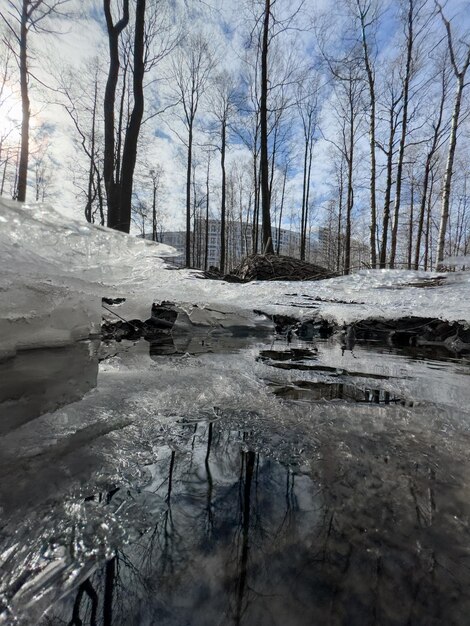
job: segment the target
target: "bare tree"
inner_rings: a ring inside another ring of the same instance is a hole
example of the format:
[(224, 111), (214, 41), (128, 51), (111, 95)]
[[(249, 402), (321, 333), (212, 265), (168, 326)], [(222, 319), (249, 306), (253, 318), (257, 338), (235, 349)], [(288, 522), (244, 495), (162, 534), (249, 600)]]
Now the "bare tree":
[(344, 157), (347, 171), (346, 208), (345, 220), (344, 259), (343, 270), (345, 274), (351, 273), (351, 247), (352, 225), (352, 215), (354, 204), (354, 186), (355, 150), (358, 139), (362, 114), (362, 101), (364, 85), (358, 70), (356, 55), (354, 48), (349, 56), (337, 62), (329, 63), (331, 71), (336, 82), (335, 90), (337, 95), (337, 100), (335, 107), (340, 126), (341, 141), (337, 146)]
[[(0, 118), (9, 122), (0, 125), (0, 195), (3, 195), (6, 185), (7, 175), (11, 169), (18, 154), (15, 137), (19, 128), (17, 125), (17, 120), (11, 118), (12, 106), (13, 98), (9, 88), (13, 75), (13, 67), (14, 56), (10, 45), (4, 45), (0, 50)], [(12, 37), (7, 33), (7, 41)]]
[(21, 202), (25, 201), (26, 197), (28, 173), (29, 148), (30, 118), (31, 114), (30, 107), (29, 86), (31, 74), (29, 63), (29, 36), (31, 32), (40, 33), (48, 33), (53, 32), (50, 23), (52, 19), (63, 15), (61, 8), (70, 0), (54, 0), (50, 1), (42, 0), (6, 0), (7, 8), (0, 11), (0, 16), (7, 26), (11, 34), (11, 38), (3, 40), (12, 49), (18, 61), (22, 109), (21, 142), (16, 191), (16, 199)]
[(183, 139), (187, 149), (186, 188), (186, 230), (185, 263), (188, 268), (191, 264), (191, 181), (195, 122), (201, 98), (207, 87), (208, 81), (214, 66), (214, 60), (207, 41), (200, 33), (188, 37), (180, 46), (173, 62), (173, 75), (175, 83), (175, 87), (183, 109), (182, 121), (188, 133), (187, 139)]
[(269, 191), (269, 169), (268, 146), (268, 55), (270, 38), (269, 34), (271, 14), (271, 0), (265, 0), (262, 35), (261, 56), (260, 108), (260, 169), (261, 191), (262, 233), (262, 243), (264, 253), (273, 253), (273, 245), (271, 227), (270, 202)]
[(145, 22), (146, 0), (136, 0), (133, 58), (133, 105), (126, 131), (122, 157), (122, 167), (120, 185), (119, 212), (119, 229), (129, 233), (130, 228), (133, 181), (137, 155), (137, 145), (144, 112), (144, 91), (143, 84), (145, 69)]
[(220, 270), (223, 274), (225, 270), (226, 248), (226, 166), (227, 134), (228, 125), (235, 109), (234, 102), (236, 90), (234, 81), (232, 75), (226, 71), (221, 73), (216, 77), (213, 87), (214, 91), (211, 101), (211, 107), (219, 127), (220, 143), (219, 147), (220, 151), (221, 181), (221, 209), (220, 214), (221, 218), (220, 241)]
[(162, 181), (164, 172), (163, 168), (161, 164), (158, 164), (148, 172), (150, 176), (152, 184), (152, 240), (156, 242), (158, 241), (157, 206), (157, 200), (159, 195), (161, 194), (163, 181)]
[(30, 153), (32, 169), (34, 173), (34, 178), (35, 198), (36, 202), (44, 202), (51, 194), (51, 189), (53, 181), (53, 171), (54, 163), (50, 153), (51, 143), (51, 139), (46, 126), (42, 125), (36, 130), (34, 140), (34, 148)]
[[(377, 226), (377, 210), (376, 187), (377, 168), (376, 165), (376, 78), (375, 74), (373, 44), (371, 40), (374, 36), (378, 18), (378, 5), (376, 0), (355, 0), (356, 10), (356, 15), (359, 20), (362, 44), (364, 66), (366, 71), (369, 96), (369, 138), (370, 160), (370, 236), (369, 240), (370, 250), (370, 261), (372, 269), (377, 266), (377, 252), (376, 248)], [(372, 34), (368, 33), (372, 30)]]
[(277, 0), (263, 0), (260, 4), (261, 11), (255, 16), (256, 25), (254, 31), (259, 27), (256, 44), (259, 52), (259, 125), (260, 157), (259, 164), (262, 228), (262, 246), (265, 253), (274, 253), (271, 225), (271, 215), (269, 139), (269, 112), (274, 109), (270, 101), (276, 86), (271, 81), (273, 43), (276, 38), (291, 29), (300, 10), (302, 2), (287, 16), (281, 19), (279, 10), (277, 16), (274, 10), (277, 4)]
[(102, 119), (99, 113), (99, 106), (101, 95), (101, 69), (98, 57), (89, 64), (83, 65), (79, 78), (75, 69), (68, 68), (60, 73), (58, 80), (58, 91), (62, 96), (58, 103), (67, 111), (76, 133), (76, 142), (86, 158), (86, 174), (78, 177), (76, 162), (74, 169), (74, 181), (85, 201), (84, 215), (88, 222), (94, 222), (96, 212), (101, 226), (105, 223), (102, 164), (103, 157), (102, 148)]
[(448, 86), (448, 70), (444, 60), (439, 74), (440, 95), (435, 116), (431, 124), (432, 132), (428, 145), (424, 167), (421, 197), (419, 208), (414, 261), (414, 269), (418, 271), (420, 262), (422, 237), (423, 237), (427, 202), (431, 171), (436, 158), (436, 154), (439, 148), (445, 128), (443, 122), (445, 101), (446, 101)]
[(297, 104), (300, 118), (303, 136), (303, 173), (302, 194), (300, 240), (300, 256), (301, 260), (305, 260), (307, 232), (309, 199), (313, 150), (317, 130), (319, 111), (318, 85), (316, 80), (301, 81), (298, 92), (298, 100)]
[(396, 146), (396, 136), (400, 118), (400, 113), (403, 94), (401, 87), (397, 85), (396, 75), (397, 69), (394, 61), (391, 65), (387, 64), (385, 67), (388, 74), (386, 82), (385, 97), (386, 101), (383, 105), (383, 114), (386, 119), (387, 132), (386, 137), (383, 143), (377, 140), (377, 145), (382, 151), (386, 158), (386, 179), (384, 197), (382, 225), (382, 233), (380, 251), (379, 265), (381, 269), (386, 268), (388, 239), (391, 213), (391, 205), (393, 178), (393, 162)]
[[(173, 26), (171, 19), (171, 12), (162, 0), (153, 0), (150, 4), (143, 0), (136, 0), (131, 6), (127, 0), (122, 5), (122, 18), (115, 24), (113, 20), (108, 0), (104, 0), (110, 55), (110, 63), (105, 94), (105, 131), (104, 174), (108, 203), (108, 226), (129, 233), (135, 172), (140, 135), (144, 124), (162, 112), (159, 101), (154, 94), (149, 110), (145, 117), (144, 84), (144, 76), (149, 73), (145, 86), (149, 91), (158, 79), (156, 69), (158, 65), (173, 49), (178, 38), (178, 29)], [(118, 108), (116, 102), (118, 85), (120, 87)], [(114, 122), (117, 108), (117, 124)]]
[(459, 125), (463, 93), (466, 85), (465, 80), (466, 73), (470, 65), (470, 42), (459, 41), (461, 47), (457, 48), (450, 21), (445, 17), (442, 6), (435, 0), (438, 11), (445, 27), (451, 65), (456, 81), (456, 89), (452, 115), (450, 135), (449, 139), (447, 160), (442, 191), (442, 196), (441, 213), (437, 247), (437, 264), (441, 267), (445, 254), (445, 244), (447, 225), (449, 217), (449, 210), (453, 170)]
[(119, 188), (116, 182), (115, 139), (115, 108), (116, 92), (119, 76), (120, 63), (119, 48), (119, 42), (120, 36), (129, 23), (129, 0), (123, 0), (122, 9), (122, 15), (118, 21), (114, 21), (111, 10), (111, 0), (103, 0), (103, 5), (108, 35), (109, 55), (109, 67), (104, 99), (104, 150), (103, 173), (107, 199), (107, 225), (112, 228), (121, 229), (119, 205)]
[(415, 28), (415, 23), (420, 12), (427, 0), (407, 0), (408, 9), (406, 15), (406, 24), (405, 28), (406, 36), (405, 70), (402, 85), (402, 107), (401, 134), (399, 146), (396, 176), (396, 181), (394, 207), (394, 214), (392, 232), (390, 258), (390, 268), (394, 268), (396, 255), (398, 227), (401, 202), (402, 178), (404, 163), (405, 148), (407, 140), (409, 117), (408, 112), (410, 101), (410, 86), (413, 73), (413, 57), (416, 37)]

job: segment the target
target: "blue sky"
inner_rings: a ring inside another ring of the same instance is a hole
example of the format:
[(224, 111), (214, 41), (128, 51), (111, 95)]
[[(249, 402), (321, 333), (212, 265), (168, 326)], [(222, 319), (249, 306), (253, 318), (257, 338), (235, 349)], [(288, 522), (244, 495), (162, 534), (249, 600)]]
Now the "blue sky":
[[(63, 21), (63, 36), (34, 36), (33, 44), (35, 51), (34, 70), (45, 83), (53, 85), (58, 72), (68, 66), (86, 86), (86, 64), (96, 57), (100, 59), (106, 73), (107, 45), (102, 16), (102, 4), (99, 0), (73, 1), (70, 6), (76, 10), (74, 17)], [(246, 0), (237, 4), (226, 0), (215, 0), (211, 2), (190, 2), (187, 23), (192, 32), (201, 31), (207, 36), (218, 60), (218, 71), (225, 69), (237, 75), (244, 68), (245, 44), (252, 26), (250, 22), (259, 3)], [(178, 137), (185, 133), (171, 108), (168, 113), (150, 121), (144, 131), (139, 157), (144, 164), (160, 163), (165, 169), (165, 200), (168, 228), (177, 228), (183, 224), (184, 208), (184, 149)], [(80, 215), (82, 209), (75, 197), (76, 191), (71, 182), (73, 166), (82, 156), (71, 138), (72, 128), (67, 115), (62, 108), (51, 103), (51, 94), (32, 86), (32, 111), (38, 113), (32, 122), (50, 124), (50, 154), (56, 169), (57, 189), (53, 201), (68, 215)], [(307, 0), (292, 29), (279, 36), (279, 45), (284, 58), (295, 49), (299, 65), (311, 66), (318, 69), (321, 65), (313, 26), (318, 15), (324, 14), (330, 26), (329, 39), (339, 47), (345, 30), (350, 23), (345, 6), (331, 0)], [(335, 94), (329, 73), (323, 68), (320, 72), (322, 110), (320, 117), (321, 132), (315, 146), (312, 173), (312, 196), (315, 201), (317, 214), (321, 213), (331, 194), (333, 179), (332, 142), (337, 140), (337, 123), (334, 113)], [(385, 4), (377, 40), (380, 49), (379, 62), (384, 64), (397, 55), (401, 43), (402, 31), (397, 12), (398, 0)], [(302, 180), (301, 163), (302, 144), (296, 112), (293, 105), (286, 115), (286, 124), (291, 126), (293, 138), (291, 144), (292, 159), (291, 176), (287, 187), (289, 207), (295, 212), (299, 206)], [(358, 213), (367, 210), (366, 164), (367, 156), (367, 129), (365, 125), (358, 136), (357, 152), (364, 165), (364, 171), (358, 166), (356, 206)], [(463, 33), (470, 30), (470, 19), (467, 0), (450, 0), (445, 11)], [(241, 162), (249, 167), (249, 152), (233, 132), (228, 157), (228, 167)], [(213, 123), (206, 101), (201, 107), (195, 143), (202, 146), (210, 141), (205, 132)], [(159, 98), (167, 103), (172, 86), (163, 80), (169, 76), (170, 63), (167, 58), (157, 69)], [(214, 156), (212, 213), (217, 216), (220, 173)], [(432, 23), (430, 39), (443, 34), (442, 25), (437, 18)], [(293, 9), (293, 4), (278, 0), (274, 6), (285, 15)], [(195, 156), (200, 160), (199, 176), (205, 176), (202, 153)], [(182, 1), (179, 10), (183, 20), (184, 8)]]

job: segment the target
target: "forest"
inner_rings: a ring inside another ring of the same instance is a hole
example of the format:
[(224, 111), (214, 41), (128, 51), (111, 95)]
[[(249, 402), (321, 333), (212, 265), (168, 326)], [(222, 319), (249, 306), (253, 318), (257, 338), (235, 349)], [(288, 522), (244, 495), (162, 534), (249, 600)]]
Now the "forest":
[[(322, 265), (342, 274), (365, 268), (435, 269), (444, 267), (446, 258), (467, 255), (470, 247), (469, 164), (470, 127), (468, 89), (470, 57), (470, 24), (465, 2), (428, 0), (342, 0), (337, 3), (302, 0), (293, 4), (280, 0), (245, 0), (239, 3), (168, 0), (77, 1), (73, 0), (2, 0), (0, 14), (0, 194), (22, 202), (37, 200), (68, 207), (75, 217), (158, 241), (166, 230), (185, 230), (185, 267), (207, 266), (210, 220), (221, 222), (218, 231), (219, 268), (226, 271), (229, 230), (237, 223), (248, 253), (278, 253), (282, 229), (298, 232), (298, 244), (292, 255), (307, 260), (313, 233), (323, 230)], [(354, 254), (354, 243), (367, 251), (358, 262)]]

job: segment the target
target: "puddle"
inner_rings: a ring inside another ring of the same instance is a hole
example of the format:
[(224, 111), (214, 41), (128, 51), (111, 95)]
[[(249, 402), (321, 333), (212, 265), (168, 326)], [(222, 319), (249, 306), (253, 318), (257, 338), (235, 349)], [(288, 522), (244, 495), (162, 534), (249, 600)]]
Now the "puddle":
[(96, 384), (98, 369), (97, 351), (100, 341), (82, 341), (59, 348), (42, 348), (20, 351), (12, 357), (0, 362), (0, 436), (42, 414), (79, 399)]
[(46, 624), (81, 623), (190, 625), (235, 624), (263, 625), (282, 624), (465, 624), (470, 600), (465, 586), (470, 582), (468, 547), (469, 532), (463, 516), (461, 482), (465, 477), (456, 460), (434, 449), (432, 457), (419, 444), (400, 443), (398, 431), (362, 437), (350, 432), (346, 442), (335, 437), (322, 441), (310, 464), (285, 464), (254, 449), (253, 432), (231, 430), (225, 421), (185, 425), (187, 444), (177, 450), (161, 445), (155, 462), (142, 468), (146, 478), (131, 489), (121, 489), (95, 495), (92, 502), (102, 508), (133, 506), (135, 512), (144, 509), (147, 523), (128, 544), (116, 550), (111, 560), (84, 579), (69, 596), (50, 610)]
[[(299, 359), (292, 356), (292, 351), (288, 350), (285, 357), (278, 356), (285, 353), (276, 353), (275, 358), (269, 361), (268, 365), (275, 368), (287, 370), (293, 370), (317, 372), (323, 373), (336, 376), (361, 377), (376, 379), (386, 379), (390, 377), (372, 372), (357, 372), (344, 370), (340, 367), (329, 366), (324, 364), (318, 365), (313, 365), (303, 362), (304, 358)], [(260, 356), (259, 360), (266, 360), (266, 356)], [(307, 359), (315, 358), (312, 356)]]
[(273, 393), (280, 398), (291, 400), (317, 401), (324, 400), (330, 401), (337, 400), (360, 403), (389, 404), (405, 403), (405, 401), (393, 395), (388, 391), (380, 389), (370, 389), (357, 387), (353, 385), (341, 383), (328, 383), (304, 381), (294, 381), (291, 385), (285, 386), (274, 386)]
[[(346, 346), (334, 341), (301, 342), (269, 339), (251, 330), (204, 329), (180, 337), (102, 344), (97, 388), (72, 404), (27, 421), (0, 437), (0, 456), (4, 479), (0, 484), (0, 624), (52, 626), (67, 624), (209, 626), (223, 623), (250, 626), (332, 624), (365, 626), (369, 624), (466, 625), (470, 607), (470, 411), (469, 366), (463, 359), (428, 358), (382, 344)], [(41, 376), (69, 379), (82, 362), (73, 355), (74, 363), (58, 360)], [(39, 351), (17, 371), (41, 373)]]
[(284, 350), (261, 350), (258, 357), (263, 360), (285, 361), (292, 361), (296, 362), (302, 360), (311, 360), (317, 358), (317, 349), (314, 345), (310, 349), (301, 347), (291, 348)]

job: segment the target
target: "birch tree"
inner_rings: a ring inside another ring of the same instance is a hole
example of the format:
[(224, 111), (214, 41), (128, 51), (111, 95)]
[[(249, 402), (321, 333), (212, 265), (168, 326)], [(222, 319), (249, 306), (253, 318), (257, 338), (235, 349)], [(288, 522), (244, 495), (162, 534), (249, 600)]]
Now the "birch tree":
[(456, 87), (452, 114), (446, 166), (442, 191), (442, 198), (439, 230), (437, 248), (437, 260), (438, 268), (442, 266), (445, 254), (445, 244), (450, 202), (453, 171), (462, 102), (463, 93), (466, 86), (465, 79), (467, 71), (470, 65), (470, 43), (460, 40), (456, 42), (451, 23), (445, 16), (441, 5), (436, 0), (436, 6), (445, 28), (451, 66), (456, 82)]

